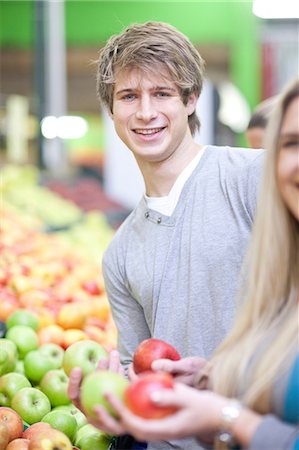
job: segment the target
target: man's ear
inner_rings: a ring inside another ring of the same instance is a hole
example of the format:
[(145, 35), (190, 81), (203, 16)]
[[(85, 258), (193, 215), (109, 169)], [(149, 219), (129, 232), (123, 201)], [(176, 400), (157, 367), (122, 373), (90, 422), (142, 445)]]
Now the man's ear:
[(198, 95), (196, 93), (192, 93), (189, 98), (186, 106), (188, 115), (189, 116), (195, 111), (198, 99)]
[(109, 108), (107, 108), (108, 113), (109, 117), (113, 120), (113, 110), (112, 110)]

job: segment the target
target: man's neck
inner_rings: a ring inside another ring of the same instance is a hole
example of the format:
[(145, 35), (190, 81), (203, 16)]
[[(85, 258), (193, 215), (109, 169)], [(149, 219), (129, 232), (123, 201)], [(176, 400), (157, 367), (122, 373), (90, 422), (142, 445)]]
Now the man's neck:
[(168, 195), (175, 182), (178, 177), (192, 160), (194, 159), (203, 146), (192, 142), (189, 149), (185, 149), (186, 151), (180, 154), (176, 153), (166, 160), (159, 162), (151, 162), (141, 163), (137, 162), (142, 173), (144, 179), (146, 190), (146, 195), (150, 197), (163, 197)]

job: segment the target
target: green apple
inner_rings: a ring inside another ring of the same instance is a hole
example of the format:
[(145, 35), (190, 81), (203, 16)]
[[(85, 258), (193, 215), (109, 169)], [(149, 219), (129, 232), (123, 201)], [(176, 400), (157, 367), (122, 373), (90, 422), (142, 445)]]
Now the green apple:
[(79, 429), (88, 423), (87, 420), (86, 416), (77, 408), (72, 404), (68, 404), (70, 405), (58, 406), (52, 409), (52, 411), (61, 411), (71, 415), (72, 416), (76, 419), (77, 423), (77, 429)]
[(32, 328), (22, 325), (16, 325), (9, 329), (6, 334), (6, 338), (12, 341), (16, 344), (18, 352), (19, 359), (24, 359), (27, 353), (38, 348), (38, 337), (36, 332)]
[(63, 362), (63, 367), (67, 375), (69, 376), (71, 371), (74, 367), (81, 367), (84, 376), (94, 371), (96, 368), (99, 360), (108, 356), (106, 351), (101, 345), (94, 341), (90, 340), (83, 340), (75, 343), (68, 347), (65, 352)]
[(112, 437), (89, 424), (87, 424), (78, 430), (76, 435), (75, 444), (78, 447), (82, 450), (107, 450), (112, 439)]
[(39, 323), (38, 317), (32, 312), (28, 311), (24, 309), (19, 309), (15, 311), (8, 317), (6, 324), (8, 330), (9, 329), (17, 325), (22, 325), (30, 327), (34, 330), (36, 331), (38, 329)]
[(63, 359), (64, 355), (64, 351), (63, 348), (58, 345), (54, 343), (46, 343), (48, 344), (44, 344), (39, 347), (39, 352), (47, 357), (52, 360), (53, 364), (53, 369), (58, 369), (62, 368)]
[(17, 351), (17, 347), (15, 343), (5, 338), (1, 338), (0, 341), (0, 376), (4, 374), (12, 371), (15, 367), (18, 355)]
[(0, 406), (11, 406), (11, 401), (16, 392), (23, 388), (27, 387), (31, 387), (29, 380), (25, 376), (15, 372), (11, 372), (4, 375), (0, 378)]
[(24, 368), (26, 377), (34, 384), (38, 384), (46, 373), (51, 370), (55, 367), (55, 360), (54, 362), (45, 355), (41, 354), (39, 350), (33, 350), (26, 355), (24, 361)]
[(45, 393), (49, 399), (52, 407), (70, 404), (71, 400), (69, 399), (67, 391), (68, 389), (69, 378), (62, 369), (57, 369), (55, 370), (51, 370), (44, 375), (40, 383), (40, 387), (41, 391)]
[(48, 423), (51, 427), (60, 431), (67, 435), (69, 439), (73, 442), (77, 429), (77, 424), (76, 419), (72, 416), (62, 411), (56, 411), (52, 411), (47, 414), (42, 418), (42, 422)]
[(24, 375), (25, 375), (24, 362), (24, 360), (17, 360), (16, 363), (14, 370), (14, 372)]
[(81, 402), (84, 412), (89, 416), (96, 419), (96, 415), (94, 411), (95, 406), (99, 405), (106, 409), (111, 415), (115, 416), (115, 413), (109, 402), (105, 399), (104, 394), (107, 392), (112, 392), (123, 402), (124, 392), (129, 383), (124, 377), (117, 373), (112, 372), (105, 370), (100, 371), (96, 371), (87, 375), (83, 380), (81, 387)]
[(34, 423), (39, 422), (51, 409), (51, 405), (49, 400), (45, 394), (36, 388), (24, 388), (17, 392), (12, 399), (11, 406), (22, 418), (26, 422), (30, 425)]

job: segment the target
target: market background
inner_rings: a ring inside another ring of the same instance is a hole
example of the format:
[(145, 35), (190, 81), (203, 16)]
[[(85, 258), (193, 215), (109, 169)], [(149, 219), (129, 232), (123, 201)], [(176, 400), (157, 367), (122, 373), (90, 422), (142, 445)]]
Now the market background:
[[(108, 351), (116, 347), (117, 335), (106, 296), (101, 271), (102, 255), (117, 229), (139, 201), (144, 189), (143, 182), (133, 157), (116, 135), (110, 118), (101, 108), (96, 97), (96, 62), (99, 50), (108, 38), (133, 22), (161, 21), (170, 23), (190, 38), (206, 62), (206, 75), (203, 92), (198, 105), (198, 113), (202, 124), (200, 132), (194, 139), (205, 143), (248, 147), (244, 134), (252, 111), (259, 102), (280, 92), (285, 84), (298, 75), (299, 60), (298, 55), (298, 18), (265, 18), (254, 15), (252, 1), (104, 1), (72, 0), (58, 1), (0, 0), (0, 229), (0, 332), (3, 339), (9, 317), (19, 309), (28, 311), (38, 318), (36, 333), (39, 347), (52, 342), (65, 350), (78, 341), (92, 340)], [(18, 358), (18, 373), (24, 374), (23, 358)], [(297, 3), (290, 0), (285, 5)]]

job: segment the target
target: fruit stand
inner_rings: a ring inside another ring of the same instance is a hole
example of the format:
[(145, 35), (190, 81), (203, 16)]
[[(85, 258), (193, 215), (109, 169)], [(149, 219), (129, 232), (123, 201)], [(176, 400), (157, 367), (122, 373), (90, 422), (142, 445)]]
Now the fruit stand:
[[(59, 195), (40, 183), (40, 174), (36, 168), (28, 166), (3, 166), (1, 177), (0, 232), (1, 238), (0, 257), (0, 450), (49, 450), (56, 448), (68, 450), (74, 448), (82, 450), (107, 449), (112, 438), (88, 424), (84, 414), (72, 404), (67, 394), (70, 366), (75, 359), (70, 348), (83, 345), (83, 351), (76, 350), (76, 356), (82, 354), (83, 362), (93, 360), (92, 371), (99, 359), (116, 346), (116, 332), (106, 296), (101, 271), (101, 261), (102, 255), (114, 232), (104, 213), (92, 208), (81, 209), (74, 202)], [(95, 360), (90, 356), (94, 352)]]

